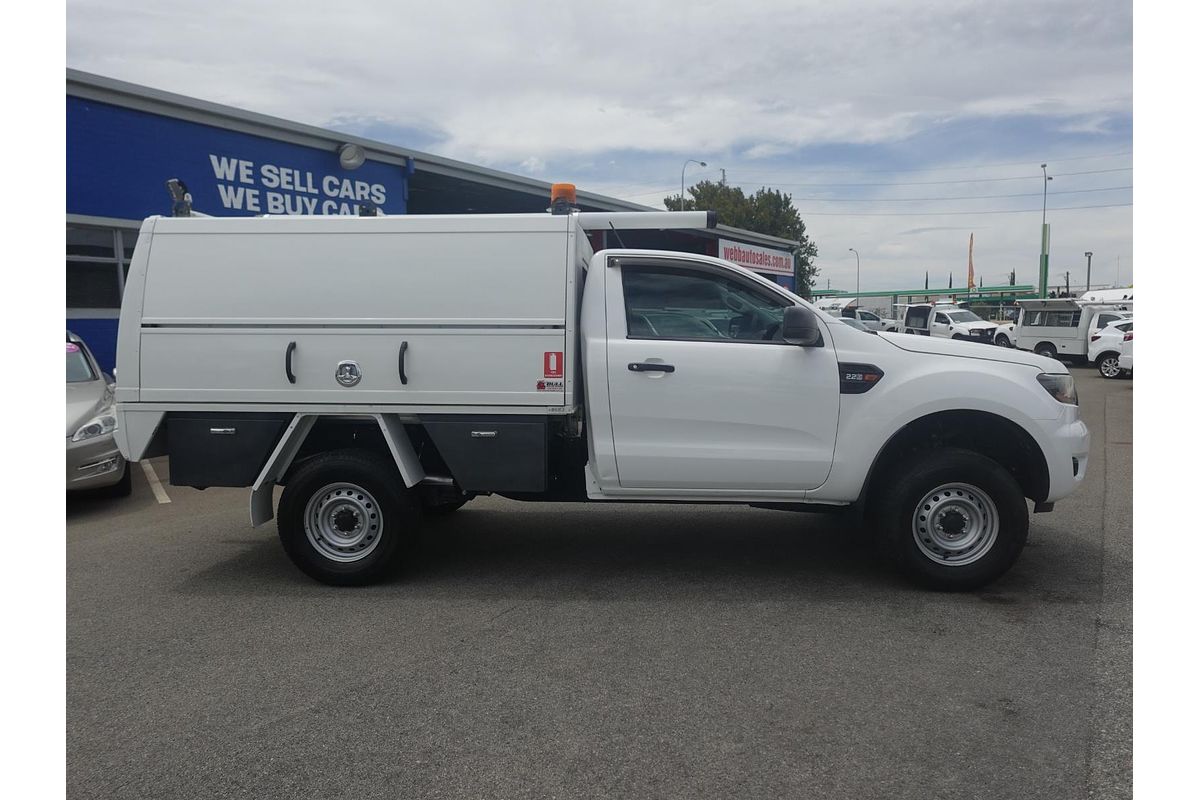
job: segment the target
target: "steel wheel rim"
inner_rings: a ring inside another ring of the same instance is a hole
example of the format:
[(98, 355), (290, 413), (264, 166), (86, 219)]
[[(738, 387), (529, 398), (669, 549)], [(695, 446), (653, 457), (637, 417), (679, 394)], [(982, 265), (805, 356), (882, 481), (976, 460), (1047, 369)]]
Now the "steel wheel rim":
[(1099, 367), (1100, 374), (1106, 377), (1116, 377), (1121, 371), (1119, 365), (1118, 358), (1110, 356), (1101, 360)]
[(939, 486), (925, 495), (917, 505), (912, 518), (913, 537), (920, 552), (935, 563), (947, 566), (963, 566), (974, 563), (986, 555), (994, 545), (998, 537), (1000, 524), (998, 512), (991, 498), (977, 487), (963, 483), (950, 483)]
[(340, 482), (327, 485), (312, 495), (305, 506), (304, 519), (305, 532), (311, 546), (323, 557), (336, 562), (349, 563), (361, 560), (371, 554), (378, 546), (383, 528), (383, 514), (378, 502), (367, 490), (355, 484)]

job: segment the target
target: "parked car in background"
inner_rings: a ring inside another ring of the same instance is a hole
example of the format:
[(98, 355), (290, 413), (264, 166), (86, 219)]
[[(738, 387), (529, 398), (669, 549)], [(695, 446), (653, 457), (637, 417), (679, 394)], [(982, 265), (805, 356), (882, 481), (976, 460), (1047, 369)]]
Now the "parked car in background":
[(862, 331), (873, 334), (878, 334), (878, 330), (870, 327), (865, 323), (855, 318), (847, 317), (841, 317), (840, 320), (845, 324)]
[(994, 344), (1005, 347), (1015, 347), (1015, 334), (1016, 322), (1006, 322), (998, 325), (994, 335)]
[(872, 331), (893, 331), (898, 330), (899, 324), (898, 320), (880, 316), (873, 312), (857, 307), (857, 299), (835, 298), (828, 298), (817, 302), (817, 308), (836, 318), (853, 319)]
[(1131, 330), (1124, 334), (1120, 355), (1118, 359), (1118, 365), (1120, 369), (1129, 371), (1131, 374), (1133, 370), (1133, 331)]
[(1120, 377), (1124, 371), (1119, 365), (1122, 343), (1127, 333), (1133, 330), (1133, 318), (1128, 318), (1109, 323), (1092, 334), (1089, 341), (1088, 360), (1094, 364), (1103, 378), (1114, 379)]
[(953, 303), (939, 303), (930, 304), (919, 304), (908, 306), (905, 311), (903, 327), (903, 332), (959, 340), (992, 343), (997, 325), (984, 320), (970, 310), (964, 309)]
[(825, 311), (826, 315), (858, 330), (873, 334), (878, 334), (878, 331), (869, 327), (864, 323), (853, 317), (839, 316), (836, 312), (830, 311)]
[(1057, 298), (1017, 300), (1021, 311), (1012, 340), (1019, 349), (1028, 350), (1047, 357), (1056, 358), (1060, 357), (1082, 362), (1087, 358), (1091, 334), (1114, 321), (1132, 317), (1132, 303), (1115, 304), (1086, 302), (1068, 298)]
[(112, 382), (100, 369), (92, 353), (78, 336), (67, 331), (66, 342), (66, 486), (68, 491), (98, 489), (114, 496), (127, 496), (131, 489), (131, 476), (128, 463), (122, 456), (114, 439), (117, 423)]

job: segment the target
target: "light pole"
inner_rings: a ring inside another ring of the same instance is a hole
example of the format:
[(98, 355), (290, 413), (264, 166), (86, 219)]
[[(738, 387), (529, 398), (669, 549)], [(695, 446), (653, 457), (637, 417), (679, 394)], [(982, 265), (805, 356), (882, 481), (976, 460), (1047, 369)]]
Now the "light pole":
[(707, 167), (707, 162), (690, 159), (685, 161), (681, 172), (681, 182), (680, 203), (679, 210), (683, 212), (684, 198), (684, 193), (685, 189), (684, 185), (686, 169), (687, 165), (694, 163), (699, 165), (702, 167)]
[(1085, 292), (1090, 291), (1090, 277), (1091, 263), (1093, 252), (1087, 250), (1084, 254), (1087, 259), (1086, 284)]
[(860, 300), (857, 296), (861, 292), (860, 279), (860, 260), (858, 251), (854, 248), (849, 248), (849, 251), (854, 252), (856, 257), (856, 303)]
[(1040, 296), (1044, 298), (1047, 296), (1048, 282), (1048, 259), (1049, 229), (1046, 221), (1048, 186), (1048, 182), (1054, 178), (1047, 174), (1047, 163), (1040, 164), (1043, 173), (1044, 181), (1042, 231), (1042, 240), (1039, 270), (1040, 286)]

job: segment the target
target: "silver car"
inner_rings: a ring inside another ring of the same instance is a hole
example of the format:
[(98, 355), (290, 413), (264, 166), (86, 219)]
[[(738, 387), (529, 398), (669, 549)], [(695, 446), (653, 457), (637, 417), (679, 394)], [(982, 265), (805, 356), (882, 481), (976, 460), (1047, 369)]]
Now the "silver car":
[(113, 496), (127, 496), (131, 489), (131, 476), (128, 464), (120, 453), (114, 439), (117, 421), (115, 416), (113, 386), (99, 368), (94, 357), (80, 338), (67, 332), (66, 403), (66, 490), (101, 489)]

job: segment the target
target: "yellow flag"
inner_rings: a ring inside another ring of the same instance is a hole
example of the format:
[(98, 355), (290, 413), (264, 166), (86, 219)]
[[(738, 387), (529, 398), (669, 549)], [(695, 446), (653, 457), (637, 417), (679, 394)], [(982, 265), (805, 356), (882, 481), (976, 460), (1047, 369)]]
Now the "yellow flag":
[(973, 263), (973, 233), (972, 231), (969, 241), (968, 264), (968, 276), (967, 289), (970, 290), (975, 288), (975, 283)]

